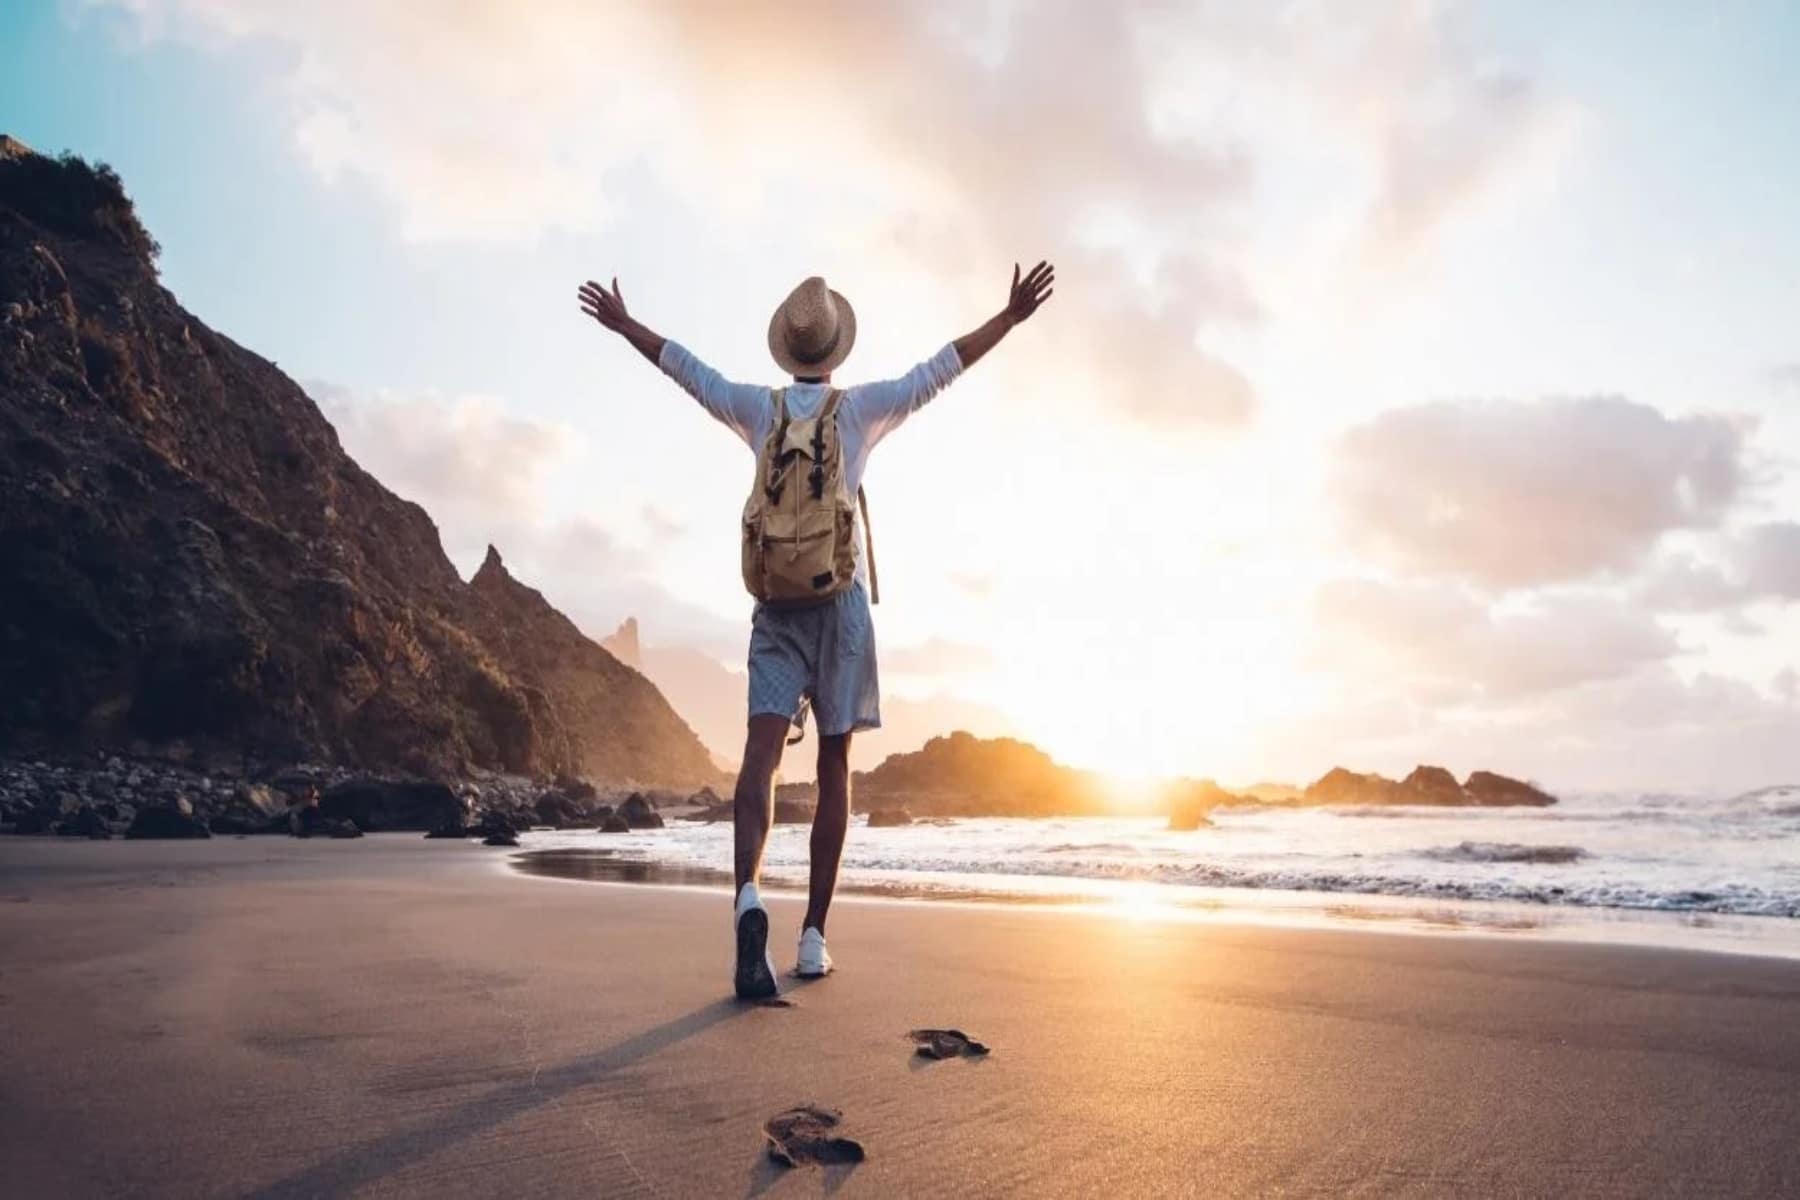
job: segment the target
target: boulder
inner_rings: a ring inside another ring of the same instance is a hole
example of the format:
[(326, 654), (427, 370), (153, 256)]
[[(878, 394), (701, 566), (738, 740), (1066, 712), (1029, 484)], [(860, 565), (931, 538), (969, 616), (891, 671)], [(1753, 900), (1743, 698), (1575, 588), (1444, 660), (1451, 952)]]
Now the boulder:
[(211, 836), (208, 826), (194, 816), (191, 804), (183, 797), (173, 803), (147, 807), (139, 810), (124, 835), (129, 839), (203, 839)]
[(360, 777), (330, 786), (320, 798), (319, 807), (324, 817), (331, 821), (350, 820), (361, 829), (373, 832), (399, 830), (427, 831), (464, 817), (463, 802), (450, 787), (441, 782), (420, 780), (391, 781)]
[(13, 828), (14, 833), (24, 835), (46, 834), (50, 832), (52, 824), (51, 816), (45, 811), (33, 809), (24, 811), (17, 816)]
[(363, 836), (363, 832), (354, 822), (347, 819), (328, 821), (327, 826), (328, 836), (335, 839), (346, 839), (359, 838)]
[(621, 805), (614, 816), (621, 817), (630, 829), (664, 828), (664, 820), (641, 793), (634, 792)]
[(631, 827), (623, 817), (615, 813), (606, 816), (596, 831), (602, 833), (614, 833), (629, 832)]
[(914, 823), (911, 814), (902, 805), (873, 810), (868, 814), (867, 823), (868, 827), (873, 828), (906, 826)]
[(1212, 825), (1209, 815), (1211, 808), (1244, 803), (1244, 797), (1229, 792), (1208, 780), (1183, 780), (1170, 786), (1166, 796), (1170, 812), (1168, 827), (1169, 831), (1188, 832)]
[(64, 819), (57, 827), (57, 833), (63, 836), (84, 837), (94, 840), (103, 840), (111, 837), (111, 828), (106, 818), (92, 806), (84, 806), (71, 816)]
[(1448, 770), (1435, 766), (1419, 765), (1400, 784), (1409, 794), (1408, 803), (1432, 805), (1465, 805), (1471, 802), (1462, 787)]
[(487, 846), (508, 847), (517, 847), (519, 843), (516, 833), (508, 830), (489, 833), (483, 840), (483, 844)]
[(1174, 832), (1191, 832), (1203, 827), (1210, 827), (1212, 823), (1207, 815), (1204, 807), (1197, 805), (1184, 805), (1171, 810), (1167, 828)]
[(1548, 806), (1556, 803), (1556, 798), (1528, 783), (1479, 769), (1470, 775), (1464, 787), (1474, 803), (1484, 806)]
[(1408, 793), (1397, 782), (1377, 774), (1360, 774), (1341, 767), (1335, 767), (1305, 790), (1304, 799), (1309, 804), (1353, 806), (1392, 804), (1409, 802)]
[(327, 820), (321, 812), (318, 798), (315, 794), (288, 809), (285, 818), (285, 824), (288, 831), (292, 836), (303, 838), (325, 833), (327, 829)]
[(214, 834), (233, 835), (287, 832), (285, 799), (265, 784), (246, 784), (235, 787), (207, 821)]
[(546, 792), (538, 797), (533, 807), (537, 823), (557, 829), (588, 824), (588, 819), (581, 806), (564, 794), (557, 792)]
[(798, 800), (777, 798), (774, 802), (774, 824), (807, 824), (812, 821), (816, 810), (816, 803)]
[(584, 779), (564, 774), (556, 777), (555, 784), (556, 791), (570, 800), (582, 804), (590, 803), (597, 799), (597, 792), (593, 784)]

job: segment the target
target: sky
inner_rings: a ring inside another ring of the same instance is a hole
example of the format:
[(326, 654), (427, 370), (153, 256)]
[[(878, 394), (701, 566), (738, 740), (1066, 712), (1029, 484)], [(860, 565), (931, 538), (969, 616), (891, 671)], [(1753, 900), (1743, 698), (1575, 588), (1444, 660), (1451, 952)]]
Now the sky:
[(778, 381), (763, 340), (770, 311), (802, 275), (822, 274), (857, 306), (860, 339), (838, 382), (896, 375), (1000, 309), (1014, 262), (1055, 261), (1056, 297), (877, 451), (866, 477), (884, 590), (876, 617), (886, 693), (1028, 737), (1066, 762), (1135, 777), (1169, 773), (1306, 782), (1333, 765), (1402, 774), (1417, 762), (1500, 770), (1564, 788), (1727, 791), (1800, 778), (1800, 230), (1790, 211), (1800, 188), (1800, 3), (1029, 3), (383, 3), (258, 0), (19, 0), (0, 9), (0, 128), (47, 152), (72, 151), (116, 166), (162, 247), (162, 279), (189, 309), (305, 384), (361, 463), (431, 512), (465, 575), (489, 545), (596, 637), (636, 615), (644, 639), (742, 665), (749, 617), (732, 542), (752, 463), (747, 450), (627, 347), (579, 316), (575, 286), (617, 275), (633, 314), (735, 378)]

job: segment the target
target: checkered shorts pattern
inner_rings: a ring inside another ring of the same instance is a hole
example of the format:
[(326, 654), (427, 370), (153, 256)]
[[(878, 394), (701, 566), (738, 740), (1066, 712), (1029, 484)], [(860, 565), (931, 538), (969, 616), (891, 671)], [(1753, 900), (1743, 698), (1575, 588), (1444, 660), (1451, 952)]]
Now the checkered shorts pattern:
[(748, 661), (749, 687), (749, 715), (779, 715), (802, 727), (809, 701), (819, 736), (832, 736), (880, 727), (879, 690), (873, 623), (867, 594), (860, 580), (829, 602), (813, 608), (783, 610), (757, 604), (753, 616)]

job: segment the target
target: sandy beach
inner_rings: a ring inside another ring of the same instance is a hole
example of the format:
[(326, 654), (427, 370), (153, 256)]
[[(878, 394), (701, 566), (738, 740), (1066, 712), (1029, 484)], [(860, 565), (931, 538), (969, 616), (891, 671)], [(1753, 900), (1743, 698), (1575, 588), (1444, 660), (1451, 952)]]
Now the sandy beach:
[[(1135, 920), (1039, 907), (844, 900), (830, 922), (838, 974), (791, 990), (792, 1008), (744, 1008), (729, 999), (725, 892), (533, 879), (507, 868), (503, 851), (394, 834), (347, 843), (264, 838), (134, 844), (9, 839), (0, 846), (0, 1147), (11, 1196), (589, 1195), (628, 1196), (1243, 1194), (1506, 1195), (1794, 1194), (1800, 1187), (1800, 963), (1676, 951)], [(869, 1156), (859, 1167), (780, 1169), (764, 1154), (761, 1121), (801, 1100), (836, 1107)], [(987, 1060), (921, 1061), (903, 1035), (916, 1026), (959, 1026), (994, 1048)], [(790, 954), (799, 902), (773, 898), (779, 955)]]

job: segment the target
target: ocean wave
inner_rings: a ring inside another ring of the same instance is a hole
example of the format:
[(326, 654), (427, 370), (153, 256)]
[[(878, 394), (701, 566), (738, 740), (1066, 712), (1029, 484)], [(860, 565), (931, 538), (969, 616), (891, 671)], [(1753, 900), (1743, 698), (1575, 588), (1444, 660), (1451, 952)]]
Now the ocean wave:
[(1081, 878), (1114, 882), (1148, 882), (1214, 888), (1381, 895), (1459, 901), (1492, 901), (1587, 907), (1800, 918), (1800, 890), (1777, 891), (1744, 884), (1724, 884), (1707, 888), (1666, 888), (1607, 880), (1554, 883), (1503, 875), (1480, 878), (1431, 877), (1399, 871), (1344, 871), (1321, 867), (1252, 867), (1211, 863), (1157, 864), (1108, 861), (1031, 860), (1023, 855), (1000, 861), (987, 860), (859, 858), (847, 868), (901, 873), (926, 872), (939, 875)]
[(1464, 841), (1455, 846), (1432, 848), (1423, 852), (1424, 856), (1442, 862), (1515, 863), (1560, 864), (1575, 862), (1588, 856), (1587, 851), (1578, 846), (1556, 845), (1528, 845), (1516, 843)]
[[(1471, 812), (1484, 813), (1512, 810), (1477, 806), (1461, 806), (1457, 805), (1427, 806), (1390, 804), (1358, 806), (1347, 805), (1323, 806), (1315, 809), (1299, 808), (1282, 811), (1327, 813), (1333, 816), (1360, 819), (1436, 819), (1443, 820), (1466, 819)], [(1542, 814), (1548, 810), (1532, 808), (1531, 813)]]
[(1054, 845), (1045, 848), (1041, 853), (1052, 854), (1067, 854), (1088, 852), (1137, 855), (1143, 853), (1143, 848), (1121, 842), (1099, 842), (1095, 843), (1069, 843)]

